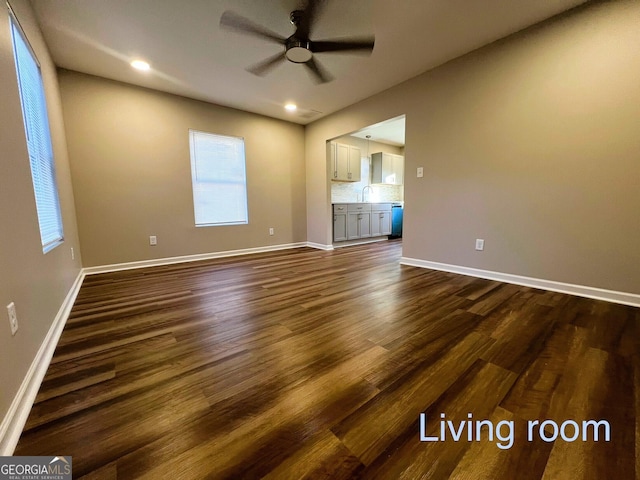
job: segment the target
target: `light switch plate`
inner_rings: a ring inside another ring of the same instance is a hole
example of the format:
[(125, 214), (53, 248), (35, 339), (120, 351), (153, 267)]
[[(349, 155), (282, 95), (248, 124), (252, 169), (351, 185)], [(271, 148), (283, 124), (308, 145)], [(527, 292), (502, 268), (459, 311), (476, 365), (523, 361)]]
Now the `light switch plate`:
[(12, 301), (8, 306), (7, 304), (7, 309), (11, 330), (12, 337), (17, 332), (18, 328), (17, 313), (16, 315), (15, 305)]
[(417, 176), (418, 178), (422, 178), (423, 176), (423, 167), (417, 167)]

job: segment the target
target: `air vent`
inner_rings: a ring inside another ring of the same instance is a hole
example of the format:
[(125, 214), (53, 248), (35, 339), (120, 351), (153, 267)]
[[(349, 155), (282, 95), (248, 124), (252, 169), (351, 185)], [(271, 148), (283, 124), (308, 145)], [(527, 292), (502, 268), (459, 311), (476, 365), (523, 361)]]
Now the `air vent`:
[(307, 119), (312, 118), (318, 115), (322, 114), (322, 112), (310, 109), (306, 109), (298, 107), (297, 114), (298, 112), (298, 117)]

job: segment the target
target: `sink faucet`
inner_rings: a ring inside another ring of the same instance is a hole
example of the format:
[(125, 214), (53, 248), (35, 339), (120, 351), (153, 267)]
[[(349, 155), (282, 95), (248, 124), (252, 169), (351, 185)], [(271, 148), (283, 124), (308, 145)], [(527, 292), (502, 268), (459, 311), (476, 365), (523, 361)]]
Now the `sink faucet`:
[[(373, 192), (373, 188), (369, 185), (367, 185), (363, 187), (362, 192), (362, 202), (365, 202), (365, 193), (366, 189), (369, 189), (371, 191), (369, 192), (370, 194)], [(369, 201), (368, 197), (366, 201), (369, 202)]]

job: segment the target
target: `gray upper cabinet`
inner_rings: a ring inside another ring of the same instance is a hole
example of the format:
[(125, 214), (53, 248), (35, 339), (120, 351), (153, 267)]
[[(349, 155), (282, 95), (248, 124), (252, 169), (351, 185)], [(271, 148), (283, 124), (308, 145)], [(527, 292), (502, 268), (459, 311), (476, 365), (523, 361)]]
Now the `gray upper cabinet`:
[(331, 160), (332, 170), (332, 181), (339, 181), (356, 182), (361, 180), (361, 154), (359, 148), (351, 145), (343, 144), (334, 142), (330, 142), (328, 147)]
[(403, 185), (404, 175), (404, 156), (380, 152), (376, 152), (371, 155), (371, 170), (372, 184), (380, 184)]

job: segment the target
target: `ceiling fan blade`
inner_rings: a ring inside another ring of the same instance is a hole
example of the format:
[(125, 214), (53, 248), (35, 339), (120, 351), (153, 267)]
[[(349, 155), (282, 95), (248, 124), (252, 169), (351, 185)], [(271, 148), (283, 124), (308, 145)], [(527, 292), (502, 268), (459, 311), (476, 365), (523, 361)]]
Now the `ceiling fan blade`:
[(319, 41), (311, 41), (311, 50), (315, 53), (340, 52), (354, 52), (371, 53), (374, 47), (375, 41), (375, 37), (369, 37), (365, 38), (359, 38), (335, 40)]
[(325, 68), (321, 66), (321, 64), (314, 59), (316, 58), (312, 58), (304, 64), (310, 71), (313, 75), (314, 80), (318, 83), (325, 83), (330, 82), (333, 78)]
[(254, 74), (254, 75), (261, 76), (265, 75), (277, 65), (284, 62), (286, 58), (283, 52), (281, 52), (268, 58), (248, 68), (247, 67), (247, 71)]
[(221, 17), (220, 22), (220, 26), (230, 29), (249, 35), (255, 36), (259, 38), (283, 45), (286, 41), (286, 38), (232, 11), (225, 11)]
[(322, 6), (323, 0), (308, 0), (303, 14), (300, 19), (294, 36), (303, 41), (307, 41), (309, 38), (314, 24), (318, 16), (320, 10)]

